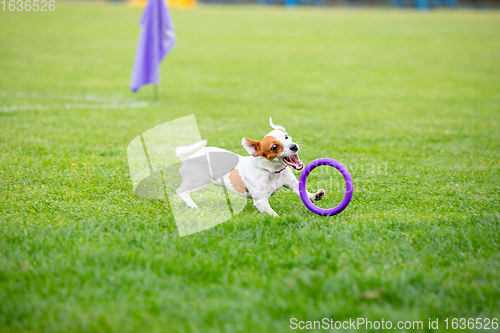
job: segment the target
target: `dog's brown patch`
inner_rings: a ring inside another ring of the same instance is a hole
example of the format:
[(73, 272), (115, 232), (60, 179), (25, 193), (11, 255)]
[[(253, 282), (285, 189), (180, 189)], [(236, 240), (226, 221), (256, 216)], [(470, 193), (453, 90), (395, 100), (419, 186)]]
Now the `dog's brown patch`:
[[(260, 150), (265, 158), (271, 161), (272, 160), (282, 153), (284, 148), (280, 141), (275, 138), (272, 136), (266, 136), (260, 143)], [(273, 145), (277, 145), (277, 149), (276, 150), (272, 150)]]
[(230, 182), (233, 187), (237, 192), (242, 193), (249, 192), (244, 183), (237, 169), (233, 169), (230, 171), (229, 178)]

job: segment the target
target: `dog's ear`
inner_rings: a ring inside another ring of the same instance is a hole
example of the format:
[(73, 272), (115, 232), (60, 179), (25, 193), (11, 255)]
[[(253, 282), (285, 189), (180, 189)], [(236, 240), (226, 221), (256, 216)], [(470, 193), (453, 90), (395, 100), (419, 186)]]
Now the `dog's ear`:
[(263, 154), (263, 153), (260, 146), (260, 141), (257, 141), (251, 140), (245, 137), (245, 138), (242, 139), (242, 143), (243, 147), (247, 150), (248, 153), (255, 157), (264, 155)]

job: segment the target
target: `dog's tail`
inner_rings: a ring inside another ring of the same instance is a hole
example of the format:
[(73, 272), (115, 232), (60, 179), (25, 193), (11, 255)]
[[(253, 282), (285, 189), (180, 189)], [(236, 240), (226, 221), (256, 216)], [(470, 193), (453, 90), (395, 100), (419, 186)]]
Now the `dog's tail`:
[(206, 146), (207, 144), (207, 140), (203, 140), (198, 142), (197, 142), (189, 146), (180, 146), (175, 149), (175, 153), (177, 157), (181, 157), (181, 158), (190, 156)]

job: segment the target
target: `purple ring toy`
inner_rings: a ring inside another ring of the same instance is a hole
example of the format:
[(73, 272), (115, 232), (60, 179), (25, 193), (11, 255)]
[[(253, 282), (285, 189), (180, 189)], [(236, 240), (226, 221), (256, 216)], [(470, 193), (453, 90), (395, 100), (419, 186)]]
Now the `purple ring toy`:
[[(347, 207), (351, 200), (353, 195), (353, 180), (347, 168), (342, 163), (330, 158), (320, 158), (311, 162), (305, 167), (300, 176), (299, 187), (300, 198), (308, 209), (314, 213), (324, 216), (328, 216), (335, 215), (343, 211)], [(332, 208), (328, 209), (319, 208), (311, 202), (307, 195), (306, 184), (308, 175), (317, 167), (323, 165), (327, 165), (335, 168), (340, 171), (343, 176), (346, 183), (346, 192), (344, 197), (340, 204)]]

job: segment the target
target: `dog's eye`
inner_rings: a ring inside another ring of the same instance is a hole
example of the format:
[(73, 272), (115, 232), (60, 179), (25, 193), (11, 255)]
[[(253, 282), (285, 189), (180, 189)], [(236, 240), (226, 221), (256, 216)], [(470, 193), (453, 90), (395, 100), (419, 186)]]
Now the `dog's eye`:
[(285, 136), (285, 140), (288, 140), (289, 137), (286, 135)]
[(275, 149), (276, 151), (278, 147), (275, 143), (275, 145), (273, 145), (271, 149), (274, 151)]

